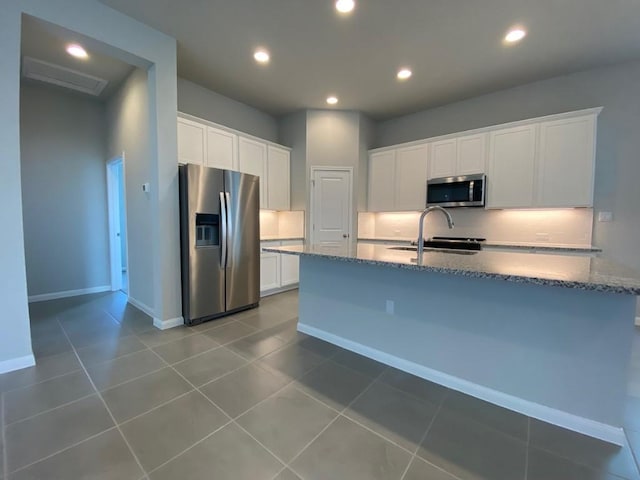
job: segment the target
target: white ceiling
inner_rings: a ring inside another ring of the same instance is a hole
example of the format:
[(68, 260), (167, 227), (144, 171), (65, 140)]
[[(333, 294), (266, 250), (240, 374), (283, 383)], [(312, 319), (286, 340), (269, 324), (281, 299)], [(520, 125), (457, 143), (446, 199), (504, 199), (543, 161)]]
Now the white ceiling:
[[(337, 108), (361, 110), (377, 119), (388, 118), (516, 85), (596, 66), (640, 58), (640, 0), (358, 0), (354, 13), (345, 17), (338, 15), (330, 0), (100, 0), (107, 4), (178, 39), (178, 74), (205, 87), (277, 115), (303, 108), (326, 108), (325, 99), (330, 92), (341, 98)], [(518, 46), (505, 47), (501, 42), (506, 31), (516, 23), (525, 26), (529, 34)], [(271, 50), (272, 60), (268, 66), (257, 66), (252, 57), (253, 49), (262, 45)], [(395, 77), (397, 68), (404, 65), (411, 66), (415, 75), (408, 81), (400, 84)]]
[[(109, 82), (98, 98), (102, 100), (108, 98), (131, 72), (134, 67), (103, 53), (104, 46), (93, 40), (66, 29), (29, 16), (24, 15), (22, 25), (21, 50), (22, 55), (40, 60), (103, 79)], [(71, 43), (79, 43), (86, 49), (89, 55), (89, 59), (83, 60), (72, 57), (66, 53), (66, 46)], [(77, 92), (80, 95), (92, 95)]]

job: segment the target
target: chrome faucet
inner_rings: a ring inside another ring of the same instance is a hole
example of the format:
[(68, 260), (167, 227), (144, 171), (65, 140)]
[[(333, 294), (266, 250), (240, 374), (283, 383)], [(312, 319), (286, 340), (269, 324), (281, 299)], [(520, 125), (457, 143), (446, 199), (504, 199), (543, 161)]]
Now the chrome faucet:
[(418, 244), (418, 262), (421, 262), (424, 250), (424, 240), (423, 231), (424, 219), (426, 215), (433, 211), (440, 211), (446, 216), (448, 224), (449, 229), (453, 228), (454, 224), (453, 220), (449, 212), (440, 206), (432, 206), (427, 208), (421, 213), (419, 221)]

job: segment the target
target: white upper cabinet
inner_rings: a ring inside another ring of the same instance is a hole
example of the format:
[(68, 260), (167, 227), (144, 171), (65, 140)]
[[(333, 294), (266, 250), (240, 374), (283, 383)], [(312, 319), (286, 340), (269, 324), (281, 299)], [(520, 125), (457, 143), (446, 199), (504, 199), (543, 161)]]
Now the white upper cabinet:
[(206, 166), (230, 170), (238, 170), (238, 164), (237, 147), (238, 137), (233, 133), (211, 127), (207, 127), (207, 133)]
[(484, 173), (486, 160), (486, 133), (481, 133), (442, 140), (431, 143), (431, 151), (429, 159), (429, 179), (454, 176)]
[(580, 117), (544, 122), (540, 123), (539, 159), (538, 164), (537, 207), (588, 207), (593, 205), (593, 193), (595, 158), (595, 145), (596, 119), (594, 114)]
[(267, 208), (267, 186), (266, 182), (267, 176), (267, 144), (243, 137), (239, 137), (239, 170), (244, 173), (255, 175), (260, 177), (260, 208)]
[(537, 125), (533, 124), (497, 130), (490, 133), (489, 166), (487, 176), (487, 193), (486, 204), (487, 208), (524, 208), (532, 206), (534, 200), (535, 150)]
[(457, 161), (457, 138), (451, 138), (444, 140), (438, 141), (431, 143), (431, 150), (429, 166), (429, 179), (436, 178), (453, 176), (456, 175)]
[(428, 145), (425, 143), (371, 154), (369, 160), (369, 172), (368, 211), (412, 211), (424, 209), (426, 201), (426, 190)]
[(205, 165), (206, 139), (206, 126), (183, 118), (178, 118), (177, 125), (178, 161), (178, 163), (186, 164), (189, 163), (201, 165)]
[(487, 135), (486, 133), (477, 134), (464, 136), (457, 139), (457, 150), (456, 175), (461, 175), (480, 174), (485, 173), (487, 153), (487, 147), (486, 143)]
[(487, 173), (485, 208), (548, 208), (593, 207), (597, 117), (602, 108), (593, 108), (493, 126), (433, 140), (426, 139), (410, 144), (372, 151), (369, 158), (369, 180), (368, 201), (369, 211), (398, 211), (423, 209), (425, 204), (425, 166), (429, 179), (444, 177)]
[(290, 153), (288, 149), (254, 137), (250, 137), (205, 120), (199, 121), (179, 116), (177, 120), (178, 132), (178, 162), (199, 164), (209, 167), (239, 171), (260, 177), (260, 209), (290, 210)]
[(290, 210), (290, 151), (270, 145), (269, 144), (267, 155), (267, 208), (274, 210)]
[(396, 186), (395, 177), (395, 162), (396, 152), (394, 150), (370, 154), (369, 162), (368, 203), (368, 211), (395, 211), (395, 190)]
[(402, 211), (421, 210), (425, 208), (426, 202), (426, 189), (428, 146), (426, 144), (396, 149), (395, 160), (395, 210)]

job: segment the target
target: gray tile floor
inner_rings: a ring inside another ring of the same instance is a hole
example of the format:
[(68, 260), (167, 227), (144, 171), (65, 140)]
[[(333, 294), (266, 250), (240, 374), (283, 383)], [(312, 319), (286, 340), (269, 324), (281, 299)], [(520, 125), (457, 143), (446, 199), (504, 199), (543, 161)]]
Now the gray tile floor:
[(631, 447), (619, 448), (513, 413), (385, 366), (296, 331), (297, 292), (290, 292), (264, 299), (259, 308), (192, 328), (177, 328), (162, 332), (153, 328), (149, 317), (127, 304), (122, 293), (93, 295), (31, 305), (33, 346), (38, 366), (0, 376), (1, 443), (0, 479), (115, 479), (316, 480), (367, 479), (442, 480), (465, 479), (545, 480), (640, 479), (632, 448), (640, 454), (640, 334), (636, 332), (629, 387), (627, 434)]

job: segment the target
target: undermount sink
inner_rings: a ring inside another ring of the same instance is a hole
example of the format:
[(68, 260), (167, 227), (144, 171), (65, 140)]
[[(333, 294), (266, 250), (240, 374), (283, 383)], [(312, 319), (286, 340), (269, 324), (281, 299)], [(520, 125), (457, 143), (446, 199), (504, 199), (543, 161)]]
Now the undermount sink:
[[(425, 251), (437, 251), (454, 254), (465, 255), (470, 255), (477, 254), (479, 249), (478, 248), (472, 249), (464, 249), (458, 246), (454, 247), (433, 247), (428, 245), (428, 241), (425, 241)], [(387, 247), (391, 250), (408, 251), (417, 252), (417, 246), (395, 246), (393, 247)]]
[(481, 250), (481, 244), (475, 241), (455, 240), (449, 240), (433, 239), (431, 240), (425, 240), (424, 243), (425, 248), (436, 248), (462, 250)]

